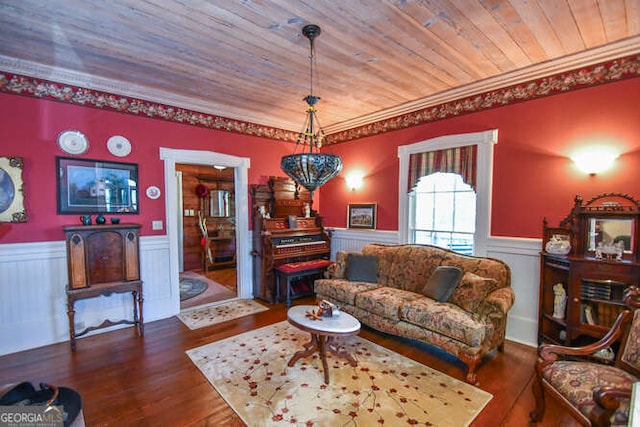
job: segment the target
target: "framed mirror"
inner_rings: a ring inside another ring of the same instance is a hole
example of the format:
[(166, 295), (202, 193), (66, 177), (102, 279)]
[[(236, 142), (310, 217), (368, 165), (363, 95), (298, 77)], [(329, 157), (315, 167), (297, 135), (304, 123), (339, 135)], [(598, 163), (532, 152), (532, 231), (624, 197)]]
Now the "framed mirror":
[(210, 208), (209, 217), (230, 217), (230, 190), (212, 190), (209, 195), (210, 199), (209, 202)]
[(628, 218), (608, 218), (597, 217), (589, 218), (588, 224), (589, 228), (587, 249), (594, 252), (599, 246), (610, 247), (618, 244), (622, 249), (624, 253), (635, 253), (634, 240), (632, 237), (635, 233), (635, 223), (634, 219)]

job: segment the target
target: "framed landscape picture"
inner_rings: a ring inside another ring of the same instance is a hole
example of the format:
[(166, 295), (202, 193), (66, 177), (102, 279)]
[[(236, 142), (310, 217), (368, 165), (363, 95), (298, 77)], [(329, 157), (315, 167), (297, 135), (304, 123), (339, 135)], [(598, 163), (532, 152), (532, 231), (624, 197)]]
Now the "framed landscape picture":
[(56, 161), (58, 214), (87, 214), (98, 213), (139, 214), (138, 165), (134, 164), (83, 159), (58, 157)]
[(348, 209), (347, 228), (360, 229), (376, 229), (377, 205), (374, 203), (367, 203), (365, 204), (349, 204)]

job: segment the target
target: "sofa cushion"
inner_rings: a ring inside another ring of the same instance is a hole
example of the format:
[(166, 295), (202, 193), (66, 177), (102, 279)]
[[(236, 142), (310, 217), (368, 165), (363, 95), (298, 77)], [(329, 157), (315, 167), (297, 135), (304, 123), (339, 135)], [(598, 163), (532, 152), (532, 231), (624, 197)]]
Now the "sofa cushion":
[(489, 293), (498, 288), (500, 286), (495, 279), (482, 277), (470, 272), (465, 272), (459, 284), (448, 301), (470, 312), (474, 312)]
[(366, 282), (354, 282), (343, 279), (317, 279), (314, 283), (314, 291), (317, 295), (321, 295), (324, 297), (328, 297), (346, 304), (355, 305), (355, 296), (362, 292), (380, 287), (380, 285)]
[(481, 346), (484, 341), (488, 331), (491, 327), (477, 320), (466, 311), (452, 304), (439, 302), (426, 297), (422, 297), (406, 303), (400, 309), (400, 318), (405, 321), (454, 339), (472, 347), (476, 347)]
[(395, 288), (387, 287), (381, 287), (376, 289), (363, 292), (359, 294), (355, 297), (355, 306), (362, 309), (394, 321), (398, 321), (400, 308), (408, 302), (418, 298), (425, 298), (421, 295), (413, 292)]
[(442, 302), (448, 301), (460, 281), (462, 275), (462, 271), (460, 268), (452, 266), (438, 266), (434, 272), (429, 278), (427, 283), (422, 290), (422, 293), (426, 296), (437, 301)]
[(372, 255), (365, 255), (354, 253), (349, 253), (347, 265), (346, 278), (351, 281), (377, 283), (378, 281), (378, 262), (376, 257)]

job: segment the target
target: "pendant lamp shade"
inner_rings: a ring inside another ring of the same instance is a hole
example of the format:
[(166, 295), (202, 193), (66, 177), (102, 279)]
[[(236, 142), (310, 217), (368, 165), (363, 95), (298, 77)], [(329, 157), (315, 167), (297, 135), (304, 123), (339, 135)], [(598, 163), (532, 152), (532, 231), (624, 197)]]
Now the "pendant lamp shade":
[(308, 144), (309, 148), (308, 152), (284, 156), (281, 160), (281, 169), (299, 185), (307, 189), (312, 194), (318, 188), (337, 175), (342, 169), (342, 161), (340, 157), (334, 154), (319, 153), (319, 150), (325, 137), (316, 115), (316, 105), (320, 98), (313, 95), (313, 71), (314, 39), (321, 34), (321, 27), (311, 24), (303, 27), (302, 34), (310, 40), (310, 94), (303, 99), (307, 104), (307, 115), (304, 126), (297, 139), (296, 146)]

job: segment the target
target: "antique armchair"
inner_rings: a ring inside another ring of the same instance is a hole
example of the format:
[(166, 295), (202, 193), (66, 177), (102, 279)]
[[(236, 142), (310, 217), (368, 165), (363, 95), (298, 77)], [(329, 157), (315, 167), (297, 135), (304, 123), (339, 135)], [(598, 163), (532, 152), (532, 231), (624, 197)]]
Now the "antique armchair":
[[(618, 317), (608, 333), (598, 342), (582, 347), (572, 347), (544, 344), (539, 347), (539, 356), (536, 366), (536, 378), (532, 387), (537, 407), (530, 413), (530, 421), (534, 423), (542, 420), (545, 410), (545, 394), (554, 398), (582, 425), (593, 426), (628, 425), (629, 405), (633, 383), (640, 381), (640, 289), (634, 285), (626, 289), (624, 300), (627, 307)], [(598, 362), (591, 356), (596, 352), (606, 349), (620, 338), (620, 346), (613, 365)], [(580, 360), (582, 355), (587, 360)]]

